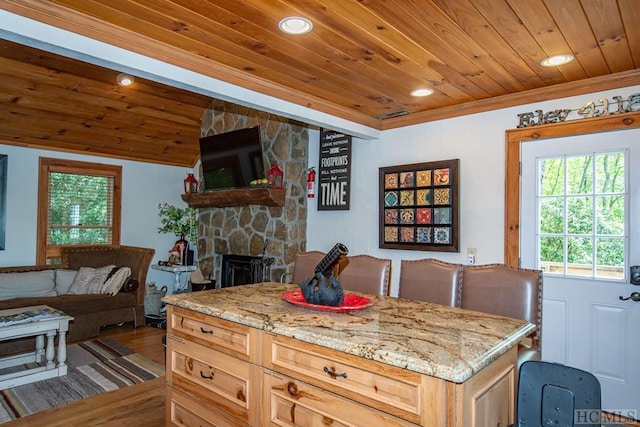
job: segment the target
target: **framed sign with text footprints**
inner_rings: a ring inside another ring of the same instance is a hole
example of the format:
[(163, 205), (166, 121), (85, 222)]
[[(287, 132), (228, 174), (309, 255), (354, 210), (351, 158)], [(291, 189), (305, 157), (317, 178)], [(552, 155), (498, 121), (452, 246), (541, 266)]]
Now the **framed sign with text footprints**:
[(385, 167), (379, 168), (380, 207), (379, 224), (379, 247), (391, 249), (455, 252), (459, 252), (458, 244), (459, 240), (458, 229), (459, 216), (458, 199), (459, 159)]

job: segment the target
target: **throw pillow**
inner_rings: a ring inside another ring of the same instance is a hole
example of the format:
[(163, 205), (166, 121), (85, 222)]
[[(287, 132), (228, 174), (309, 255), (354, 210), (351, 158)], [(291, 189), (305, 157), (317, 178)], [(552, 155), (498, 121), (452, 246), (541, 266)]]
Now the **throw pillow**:
[(134, 278), (129, 278), (129, 279), (125, 281), (125, 283), (123, 287), (123, 291), (126, 293), (134, 293), (137, 291), (138, 287), (138, 281)]
[(37, 297), (56, 296), (57, 294), (54, 288), (55, 284), (54, 279), (55, 275), (53, 270), (43, 270), (41, 271), (33, 271), (14, 273), (0, 273), (0, 300), (5, 300), (15, 298)]
[(119, 292), (126, 280), (131, 274), (131, 269), (128, 267), (123, 267), (117, 268), (116, 266), (115, 272), (104, 282), (101, 293), (108, 294), (112, 296), (116, 295)]
[(106, 278), (115, 266), (116, 265), (108, 265), (99, 268), (85, 267), (80, 267), (76, 276), (69, 290), (69, 294), (100, 294)]
[(55, 269), (55, 289), (58, 295), (63, 295), (68, 293), (71, 286), (78, 272), (77, 270), (59, 269)]

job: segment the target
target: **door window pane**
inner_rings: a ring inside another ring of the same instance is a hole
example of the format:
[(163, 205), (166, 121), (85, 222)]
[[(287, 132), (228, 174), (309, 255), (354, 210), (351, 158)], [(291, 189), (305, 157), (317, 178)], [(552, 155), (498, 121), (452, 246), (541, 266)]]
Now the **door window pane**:
[(590, 194), (593, 190), (593, 156), (589, 155), (590, 156), (571, 157), (567, 159), (567, 194)]
[(626, 225), (625, 221), (627, 197), (626, 192), (626, 151), (603, 153), (594, 153), (579, 156), (538, 159), (539, 188), (537, 200), (538, 236), (537, 241), (538, 267), (548, 273), (578, 277), (620, 279), (624, 278), (626, 241), (625, 236)]
[(582, 235), (587, 234), (591, 234), (593, 230), (593, 197), (569, 197), (567, 200), (567, 234), (578, 234)]
[(557, 274), (564, 274), (564, 237), (542, 237), (540, 240), (540, 255), (539, 268), (546, 272)]
[(540, 161), (539, 172), (540, 170), (540, 190), (539, 194), (544, 196), (557, 195), (563, 195), (565, 192), (564, 184), (565, 182), (564, 178), (565, 166), (564, 158), (555, 158), (551, 159), (544, 159)]
[(574, 276), (581, 276), (592, 277), (593, 244), (592, 238), (576, 237), (569, 237), (567, 240), (567, 274)]
[(596, 276), (606, 278), (618, 278), (623, 277), (624, 271), (624, 260), (623, 256), (625, 243), (624, 238), (597, 238), (596, 265)]
[(565, 199), (561, 197), (552, 197), (540, 199), (540, 213), (541, 217), (540, 226), (540, 232), (547, 234), (563, 234), (565, 229), (564, 215), (565, 211), (564, 203)]
[(601, 235), (624, 236), (624, 195), (618, 195), (616, 196), (600, 196), (596, 197), (596, 208), (597, 214), (596, 221), (597, 233)]
[(596, 174), (597, 180), (596, 189), (596, 193), (600, 194), (607, 193), (622, 193), (625, 191), (624, 162), (624, 155), (621, 151), (616, 153), (609, 153), (598, 155), (596, 158)]

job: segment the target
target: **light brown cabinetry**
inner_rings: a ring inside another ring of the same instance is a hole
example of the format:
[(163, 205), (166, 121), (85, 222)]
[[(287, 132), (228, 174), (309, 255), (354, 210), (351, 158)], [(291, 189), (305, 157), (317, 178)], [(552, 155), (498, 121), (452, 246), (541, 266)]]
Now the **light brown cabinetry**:
[(168, 313), (167, 378), (167, 424), (181, 426), (305, 426), (316, 425), (347, 426), (403, 426), (466, 427), (505, 426), (513, 424), (517, 353), (514, 347), (460, 385), (452, 382), (288, 337), (267, 332), (170, 305)]
[(166, 390), (167, 400), (167, 425), (172, 425), (188, 427), (230, 427), (247, 426), (247, 424), (235, 419), (216, 407), (205, 403), (181, 390), (172, 386), (168, 385)]
[(362, 405), (321, 388), (315, 387), (302, 381), (267, 370), (265, 370), (263, 378), (263, 426), (317, 426), (326, 425), (334, 427), (351, 426), (375, 426), (404, 427), (416, 425), (380, 411), (368, 406)]
[[(184, 309), (170, 307), (168, 312), (167, 371), (166, 375), (168, 384), (167, 403), (167, 419), (169, 425), (189, 426), (192, 421), (208, 414), (225, 413), (224, 422), (219, 422), (216, 417), (204, 419), (212, 426), (225, 426), (228, 420), (233, 425), (259, 426), (259, 415), (262, 369), (259, 364), (260, 358), (260, 332), (255, 329), (220, 320)], [(189, 405), (185, 404), (185, 400), (192, 399)]]
[(364, 362), (362, 358), (293, 339), (265, 333), (263, 337), (263, 367), (301, 380), (349, 399), (384, 411), (402, 417), (415, 423), (419, 423), (423, 405), (424, 391), (422, 387), (422, 375), (403, 369), (372, 361)]

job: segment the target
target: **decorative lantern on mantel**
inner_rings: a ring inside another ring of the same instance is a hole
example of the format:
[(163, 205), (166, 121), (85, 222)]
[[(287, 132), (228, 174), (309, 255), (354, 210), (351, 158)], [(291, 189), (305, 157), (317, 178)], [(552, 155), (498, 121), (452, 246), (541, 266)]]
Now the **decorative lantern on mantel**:
[(184, 180), (184, 193), (186, 194), (190, 194), (197, 193), (198, 191), (198, 182), (193, 173), (189, 172), (187, 176)]
[(283, 188), (284, 176), (283, 172), (275, 162), (274, 165), (268, 170), (267, 175), (267, 179), (269, 184), (275, 188), (279, 189)]

